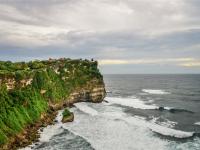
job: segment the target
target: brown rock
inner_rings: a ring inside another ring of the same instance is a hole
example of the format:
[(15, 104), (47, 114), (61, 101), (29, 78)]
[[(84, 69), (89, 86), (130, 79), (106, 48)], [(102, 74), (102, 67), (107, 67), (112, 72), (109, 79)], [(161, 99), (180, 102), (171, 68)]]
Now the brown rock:
[(62, 120), (63, 123), (70, 122), (72, 122), (74, 119), (74, 114), (72, 113), (71, 112), (70, 116), (65, 116), (67, 117), (64, 116)]

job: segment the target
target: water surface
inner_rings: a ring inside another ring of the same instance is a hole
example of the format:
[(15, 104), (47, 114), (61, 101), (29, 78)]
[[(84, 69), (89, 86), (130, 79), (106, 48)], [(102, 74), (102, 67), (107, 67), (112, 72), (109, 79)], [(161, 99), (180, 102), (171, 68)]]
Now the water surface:
[[(75, 118), (74, 122), (64, 124), (60, 123), (62, 110), (57, 117), (58, 123), (47, 127), (41, 134), (40, 142), (32, 146), (33, 149), (44, 150), (66, 150), (119, 150), (153, 150), (157, 149), (164, 150), (196, 150), (200, 149), (200, 140), (199, 136), (200, 130), (200, 75), (105, 75), (104, 78), (106, 85), (106, 89), (108, 92), (104, 102), (99, 104), (87, 103), (77, 103), (74, 108), (70, 109), (75, 113)], [(30, 147), (25, 148), (30, 150)]]

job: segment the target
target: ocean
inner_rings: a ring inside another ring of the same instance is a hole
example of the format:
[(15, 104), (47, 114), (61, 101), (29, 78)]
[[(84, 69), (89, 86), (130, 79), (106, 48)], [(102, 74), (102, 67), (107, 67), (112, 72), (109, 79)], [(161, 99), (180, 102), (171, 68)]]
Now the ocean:
[(75, 107), (71, 108), (75, 115), (75, 120), (71, 123), (61, 123), (62, 111), (61, 109), (56, 119), (58, 122), (54, 125), (48, 126), (41, 131), (41, 136), (38, 142), (24, 149), (53, 150), (200, 150), (200, 75), (104, 75), (104, 80), (106, 85), (107, 95), (104, 102), (96, 104), (83, 102), (75, 104)]

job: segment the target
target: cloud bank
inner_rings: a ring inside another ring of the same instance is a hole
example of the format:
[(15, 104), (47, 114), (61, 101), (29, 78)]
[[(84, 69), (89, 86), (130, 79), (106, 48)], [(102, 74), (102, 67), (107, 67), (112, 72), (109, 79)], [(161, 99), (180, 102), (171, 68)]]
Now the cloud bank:
[[(128, 73), (190, 73), (200, 73), (200, 21), (199, 17), (200, 11), (200, 2), (197, 0), (120, 0), (79, 0), (75, 1), (69, 0), (4, 0), (0, 0), (0, 59), (18, 61), (23, 60), (56, 58), (61, 57), (84, 58), (93, 58), (99, 60), (103, 72), (108, 73), (119, 73), (123, 72)], [(120, 68), (123, 64), (123, 69)]]

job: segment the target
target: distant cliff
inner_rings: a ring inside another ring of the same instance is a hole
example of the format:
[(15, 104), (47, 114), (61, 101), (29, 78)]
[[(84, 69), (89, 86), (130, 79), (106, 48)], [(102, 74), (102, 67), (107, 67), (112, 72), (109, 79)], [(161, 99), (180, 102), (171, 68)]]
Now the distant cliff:
[(14, 144), (13, 150), (14, 149), (19, 146), (30, 144), (31, 138), (35, 138), (28, 135), (27, 130), (31, 132), (33, 127), (38, 126), (34, 130), (38, 129), (42, 125), (52, 121), (51, 117), (55, 115), (55, 111), (64, 107), (69, 106), (76, 102), (84, 101), (93, 102), (101, 102), (105, 96), (105, 90), (103, 77), (99, 71), (97, 61), (81, 60), (74, 60), (62, 58), (57, 60), (53, 59), (42, 61), (21, 62), (13, 63), (8, 61), (6, 62), (0, 61), (0, 149), (10, 149), (12, 144)]

